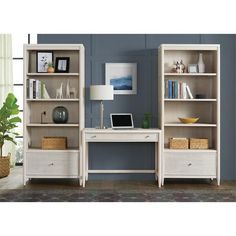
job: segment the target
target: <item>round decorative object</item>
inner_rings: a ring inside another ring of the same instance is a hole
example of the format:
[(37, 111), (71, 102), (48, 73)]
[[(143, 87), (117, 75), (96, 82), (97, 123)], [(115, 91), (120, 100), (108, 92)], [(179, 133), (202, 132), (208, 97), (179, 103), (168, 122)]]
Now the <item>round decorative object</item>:
[(54, 123), (67, 123), (68, 119), (68, 111), (65, 107), (61, 106), (58, 106), (53, 109), (52, 118)]
[(54, 73), (54, 71), (55, 71), (53, 67), (48, 67), (47, 72), (50, 73)]
[(196, 123), (199, 119), (199, 117), (191, 117), (187, 118), (178, 118), (181, 122), (187, 124), (191, 124)]

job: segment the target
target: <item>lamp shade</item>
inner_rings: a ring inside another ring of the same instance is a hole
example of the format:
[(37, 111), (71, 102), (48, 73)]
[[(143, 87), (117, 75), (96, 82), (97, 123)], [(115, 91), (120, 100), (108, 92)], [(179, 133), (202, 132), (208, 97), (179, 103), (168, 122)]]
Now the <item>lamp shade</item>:
[(91, 85), (90, 88), (90, 100), (112, 100), (114, 99), (113, 86), (111, 85)]

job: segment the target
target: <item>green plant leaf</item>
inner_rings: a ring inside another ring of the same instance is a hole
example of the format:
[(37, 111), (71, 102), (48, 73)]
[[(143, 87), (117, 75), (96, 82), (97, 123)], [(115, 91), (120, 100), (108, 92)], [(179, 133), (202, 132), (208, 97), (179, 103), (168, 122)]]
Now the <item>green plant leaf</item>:
[(14, 117), (8, 120), (10, 121), (8, 122), (12, 123), (16, 123), (21, 122), (21, 121), (20, 117)]

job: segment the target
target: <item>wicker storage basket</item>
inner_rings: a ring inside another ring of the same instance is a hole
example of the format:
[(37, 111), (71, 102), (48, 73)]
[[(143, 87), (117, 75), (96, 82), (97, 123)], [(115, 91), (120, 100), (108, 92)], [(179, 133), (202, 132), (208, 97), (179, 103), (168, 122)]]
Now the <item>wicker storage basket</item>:
[(169, 148), (172, 149), (188, 149), (189, 145), (189, 140), (186, 138), (170, 138), (169, 143)]
[(2, 156), (4, 157), (0, 157), (0, 178), (8, 176), (10, 172), (10, 156)]
[(190, 138), (190, 149), (208, 149), (208, 139), (204, 139)]
[(42, 140), (42, 149), (56, 150), (58, 149), (63, 150), (67, 148), (67, 138), (65, 137), (43, 137)]

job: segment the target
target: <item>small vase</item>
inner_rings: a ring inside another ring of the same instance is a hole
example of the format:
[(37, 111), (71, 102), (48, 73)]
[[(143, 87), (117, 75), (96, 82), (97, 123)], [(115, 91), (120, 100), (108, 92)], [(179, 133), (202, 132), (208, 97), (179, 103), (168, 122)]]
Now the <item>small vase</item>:
[(146, 113), (144, 116), (144, 118), (142, 124), (142, 128), (143, 128), (147, 129), (151, 127), (151, 114), (150, 113)]
[(53, 110), (52, 117), (54, 123), (67, 123), (68, 119), (68, 111), (65, 107), (61, 106), (57, 106), (59, 107), (55, 107)]
[(198, 68), (198, 72), (200, 73), (204, 73), (205, 71), (205, 65), (203, 60), (203, 56), (202, 53), (199, 53)]
[(48, 67), (47, 72), (50, 73), (54, 73), (54, 71), (55, 71), (53, 67)]

